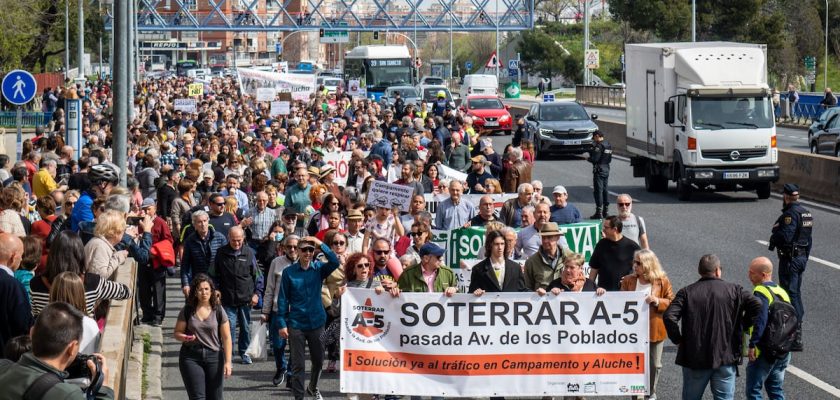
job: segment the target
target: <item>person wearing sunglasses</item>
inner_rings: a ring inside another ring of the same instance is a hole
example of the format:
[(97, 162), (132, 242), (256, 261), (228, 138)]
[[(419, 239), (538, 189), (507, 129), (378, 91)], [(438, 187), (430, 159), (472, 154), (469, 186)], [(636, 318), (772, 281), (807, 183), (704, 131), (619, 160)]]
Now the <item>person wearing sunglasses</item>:
[(622, 234), (629, 239), (634, 241), (643, 249), (648, 249), (650, 248), (644, 219), (632, 212), (633, 200), (629, 194), (618, 194), (617, 199), (618, 215), (622, 222), (623, 227)]
[[(311, 375), (306, 393), (316, 399), (322, 399), (318, 386), (324, 355), (323, 345), (320, 337), (323, 332), (327, 316), (321, 301), (321, 283), (340, 266), (339, 260), (331, 248), (315, 237), (307, 236), (298, 242), (299, 260), (283, 271), (277, 303), (278, 312), (274, 319), (281, 337), (289, 341), (291, 368), (290, 386), (295, 399), (304, 399), (305, 348), (308, 345), (310, 351)], [(327, 261), (319, 261), (315, 259), (316, 246), (320, 249)]]
[[(339, 319), (340, 315), (341, 293), (340, 288), (346, 284), (345, 272), (343, 267), (349, 254), (347, 252), (347, 237), (337, 229), (331, 229), (327, 231), (324, 239), (336, 255), (339, 260), (341, 267), (337, 269), (324, 280), (321, 295), (322, 303), (327, 313), (327, 321), (325, 326), (329, 327), (328, 331), (338, 331), (336, 327), (331, 327), (331, 325), (340, 323)], [(339, 358), (339, 353), (338, 340), (328, 343), (324, 342), (327, 352), (327, 356), (328, 362), (326, 370), (327, 373), (333, 373), (337, 372), (337, 365)]]
[(409, 234), (412, 243), (405, 252), (403, 255), (411, 257), (413, 261), (411, 265), (419, 264), (421, 261), (420, 250), (431, 238), (431, 231), (428, 225), (423, 223), (419, 223), (415, 222), (411, 227)]
[(271, 262), (266, 278), (266, 284), (261, 319), (263, 323), (269, 322), (269, 338), (272, 346), (276, 370), (272, 382), (275, 387), (287, 381), (289, 375), (287, 362), (285, 355), (286, 339), (279, 336), (279, 329), (274, 318), (277, 314), (277, 305), (276, 301), (280, 288), (280, 282), (284, 269), (298, 261), (298, 253), (297, 248), (300, 237), (293, 234), (288, 236), (283, 240), (277, 243), (277, 255)]

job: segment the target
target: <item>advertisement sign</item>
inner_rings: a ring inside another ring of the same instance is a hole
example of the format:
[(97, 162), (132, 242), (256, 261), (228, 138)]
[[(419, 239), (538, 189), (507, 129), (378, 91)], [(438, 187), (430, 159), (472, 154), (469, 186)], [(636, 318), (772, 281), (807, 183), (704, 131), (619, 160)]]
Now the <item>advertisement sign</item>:
[(650, 306), (644, 302), (644, 292), (611, 292), (598, 297), (592, 292), (550, 294), (541, 297), (533, 293), (489, 293), (480, 297), (461, 293), (447, 298), (441, 293), (401, 293), (397, 299), (387, 294), (377, 295), (371, 290), (349, 288), (342, 297), (340, 392), (424, 396), (469, 397), (509, 396), (524, 397), (557, 396), (621, 396), (644, 395), (648, 392), (649, 314)]
[(346, 186), (346, 184), (349, 174), (351, 168), (350, 163), (352, 156), (352, 152), (348, 151), (343, 151), (341, 152), (330, 152), (325, 154), (324, 158), (324, 162), (332, 166), (335, 170), (334, 182), (341, 186)]
[(414, 193), (414, 187), (396, 184), (374, 180), (367, 194), (367, 204), (372, 206), (390, 208), (398, 207), (402, 212), (408, 212), (410, 206), (411, 198)]

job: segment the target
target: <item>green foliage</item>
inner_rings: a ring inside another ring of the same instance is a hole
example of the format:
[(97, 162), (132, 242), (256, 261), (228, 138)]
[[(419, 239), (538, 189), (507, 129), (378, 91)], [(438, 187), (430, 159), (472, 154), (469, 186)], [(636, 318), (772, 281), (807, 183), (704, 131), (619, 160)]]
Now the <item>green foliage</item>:
[(523, 68), (530, 71), (535, 72), (544, 77), (552, 77), (561, 73), (567, 77), (569, 63), (567, 62), (573, 56), (566, 56), (560, 47), (555, 42), (556, 40), (550, 35), (540, 30), (524, 31), (522, 34), (522, 39), (517, 47), (522, 59)]

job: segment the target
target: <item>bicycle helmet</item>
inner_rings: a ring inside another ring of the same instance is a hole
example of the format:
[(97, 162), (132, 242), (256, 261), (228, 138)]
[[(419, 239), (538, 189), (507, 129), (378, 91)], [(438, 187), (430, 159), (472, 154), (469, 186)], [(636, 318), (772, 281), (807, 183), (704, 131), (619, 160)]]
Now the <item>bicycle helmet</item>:
[(111, 165), (102, 163), (92, 166), (88, 174), (91, 183), (95, 185), (103, 182), (107, 182), (116, 185), (120, 182), (119, 173)]

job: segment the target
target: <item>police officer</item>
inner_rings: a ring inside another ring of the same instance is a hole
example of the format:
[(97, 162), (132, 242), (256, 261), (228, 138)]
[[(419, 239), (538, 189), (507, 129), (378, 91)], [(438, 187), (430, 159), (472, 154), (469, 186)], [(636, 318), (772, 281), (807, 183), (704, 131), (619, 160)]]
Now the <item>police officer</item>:
[(589, 152), (589, 157), (588, 161), (593, 164), (593, 180), (594, 196), (596, 207), (595, 213), (589, 219), (600, 219), (605, 218), (608, 214), (608, 181), (613, 150), (609, 142), (605, 140), (603, 134), (600, 130), (595, 132), (593, 136), (594, 144), (593, 148)]
[(433, 104), (432, 110), (434, 115), (443, 117), (447, 113), (451, 110), (450, 104), (446, 99), (446, 94), (443, 90), (439, 90), (437, 94), (437, 100)]
[(801, 327), (804, 311), (801, 295), (802, 274), (805, 270), (812, 244), (812, 238), (813, 218), (811, 213), (798, 202), (799, 196), (799, 185), (789, 183), (784, 185), (783, 192), (783, 205), (782, 214), (777, 220), (772, 229), (772, 233), (769, 243), (769, 250), (776, 250), (779, 258), (779, 283), (789, 294), (799, 321), (796, 340), (792, 349), (794, 351), (803, 351), (803, 345), (801, 335)]

